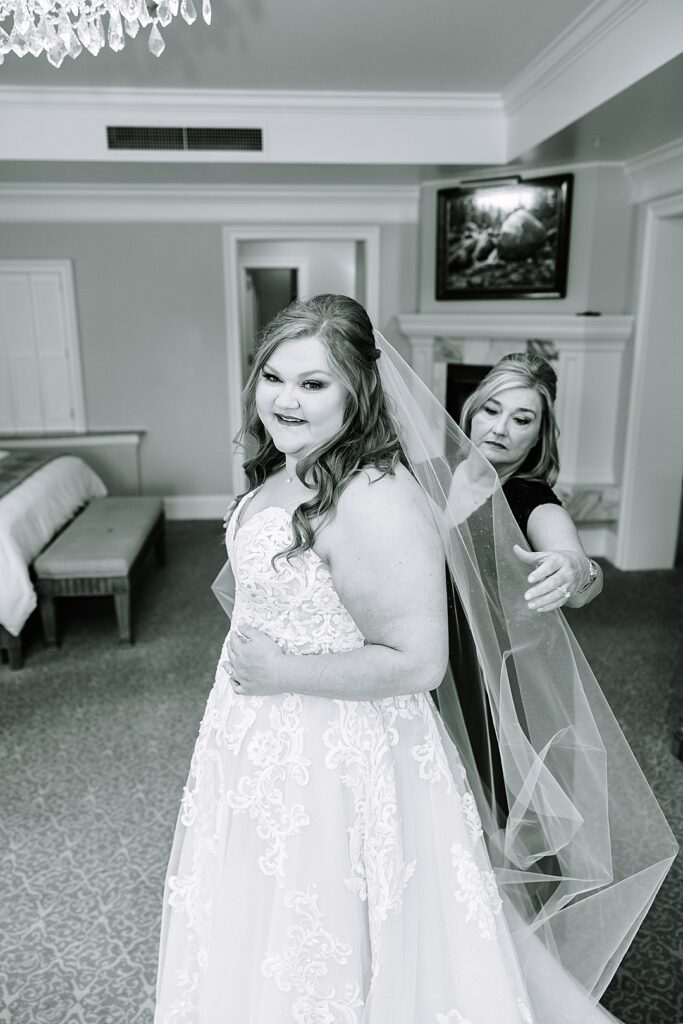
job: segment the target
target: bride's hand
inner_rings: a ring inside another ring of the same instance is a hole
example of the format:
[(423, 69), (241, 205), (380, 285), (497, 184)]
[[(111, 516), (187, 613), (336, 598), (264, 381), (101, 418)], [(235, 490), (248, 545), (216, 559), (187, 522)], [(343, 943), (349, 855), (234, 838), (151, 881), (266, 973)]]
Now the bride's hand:
[(233, 689), (238, 693), (249, 696), (271, 695), (283, 692), (282, 680), (284, 667), (283, 660), (286, 656), (279, 646), (263, 632), (245, 624), (240, 624), (232, 633), (229, 646)]

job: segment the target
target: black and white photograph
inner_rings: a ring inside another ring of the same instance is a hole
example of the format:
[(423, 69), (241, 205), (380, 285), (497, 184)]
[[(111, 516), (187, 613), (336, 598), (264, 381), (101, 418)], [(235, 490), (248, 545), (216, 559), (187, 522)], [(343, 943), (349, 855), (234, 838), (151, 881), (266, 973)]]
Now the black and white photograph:
[(439, 190), (438, 198), (436, 298), (441, 300), (524, 297), (565, 297), (571, 217), (571, 174), (534, 180), (520, 179), (504, 184), (488, 183), (476, 186)]
[(664, 0), (395, 0), (391, 5), (353, 0), (0, 0), (0, 1024), (683, 1024), (680, 940), (683, 909), (683, 287), (683, 5)]

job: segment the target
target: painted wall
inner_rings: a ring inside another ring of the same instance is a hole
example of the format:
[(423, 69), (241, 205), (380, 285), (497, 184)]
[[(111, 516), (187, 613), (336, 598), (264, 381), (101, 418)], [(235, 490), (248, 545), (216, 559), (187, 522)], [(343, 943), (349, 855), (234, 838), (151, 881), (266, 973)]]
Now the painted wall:
[[(579, 313), (588, 310), (617, 314), (632, 311), (631, 296), (627, 289), (634, 232), (634, 213), (630, 203), (626, 177), (620, 165), (558, 167), (538, 169), (505, 168), (509, 174), (519, 173), (524, 177), (536, 177), (568, 171), (574, 173), (574, 183), (567, 288), (567, 296), (562, 299), (436, 301), (435, 296), (437, 193), (439, 189), (459, 184), (456, 179), (424, 185), (421, 192), (420, 282), (419, 307), (420, 312), (517, 312)], [(499, 170), (490, 174), (502, 176)]]
[(419, 255), (418, 226), (410, 224), (385, 225), (382, 230), (380, 280), (380, 319), (379, 328), (388, 340), (395, 346), (405, 359), (409, 359), (410, 349), (408, 341), (399, 328), (397, 318), (398, 313), (413, 312), (418, 308)]
[[(88, 429), (95, 431), (144, 429), (140, 465), (143, 493), (167, 495), (225, 495), (231, 491), (231, 448), (227, 410), (227, 358), (221, 225), (161, 224), (3, 224), (0, 228), (0, 258), (68, 258), (73, 261)], [(393, 341), (405, 345), (393, 318), (399, 312), (414, 311), (417, 300), (417, 226), (398, 224), (382, 228), (380, 326)], [(331, 288), (337, 278), (312, 278), (318, 292)]]
[(143, 492), (164, 494), (211, 493), (224, 490), (229, 464), (229, 444), (225, 406), (226, 368), (224, 311), (220, 231), (212, 227), (177, 225), (30, 225), (3, 225), (0, 235), (0, 255), (33, 258), (62, 256), (73, 260), (88, 428), (92, 430), (143, 429), (146, 433), (139, 453)]

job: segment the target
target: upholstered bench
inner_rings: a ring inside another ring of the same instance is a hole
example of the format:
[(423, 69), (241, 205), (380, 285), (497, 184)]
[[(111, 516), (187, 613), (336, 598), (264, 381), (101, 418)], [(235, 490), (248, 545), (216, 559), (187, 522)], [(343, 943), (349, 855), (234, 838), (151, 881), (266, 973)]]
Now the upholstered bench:
[(130, 591), (143, 566), (147, 552), (154, 546), (159, 564), (164, 564), (164, 516), (161, 499), (157, 497), (106, 497), (93, 500), (85, 509), (34, 562), (37, 590), (46, 643), (54, 647), (57, 642), (55, 598), (90, 595), (113, 595), (120, 638), (121, 642), (132, 642), (130, 610)]

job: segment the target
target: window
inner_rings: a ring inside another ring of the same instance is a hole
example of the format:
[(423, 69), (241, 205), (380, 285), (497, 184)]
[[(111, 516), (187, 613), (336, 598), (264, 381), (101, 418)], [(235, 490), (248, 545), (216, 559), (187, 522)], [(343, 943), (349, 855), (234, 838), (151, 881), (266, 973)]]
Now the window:
[(0, 432), (7, 434), (66, 432), (84, 432), (86, 426), (72, 269), (70, 260), (0, 260)]

